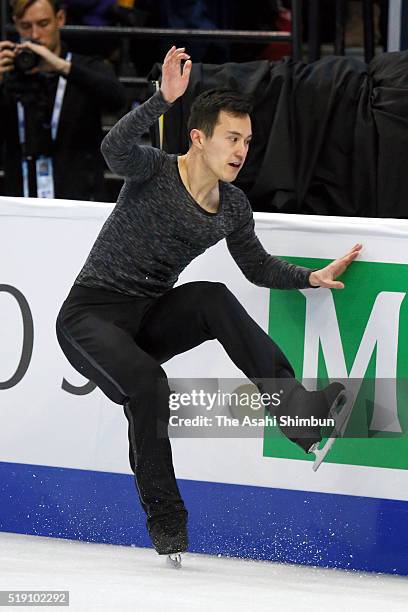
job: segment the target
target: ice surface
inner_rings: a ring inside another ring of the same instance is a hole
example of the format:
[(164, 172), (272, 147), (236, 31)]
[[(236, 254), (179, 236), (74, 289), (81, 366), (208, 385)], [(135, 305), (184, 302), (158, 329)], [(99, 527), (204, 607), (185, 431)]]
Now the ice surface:
[(408, 610), (408, 578), (403, 577), (312, 568), (264, 562), (214, 557), (203, 555), (184, 555), (182, 570), (177, 570), (167, 566), (163, 557), (159, 557), (152, 549), (148, 549), (88, 543), (6, 533), (0, 533), (0, 590), (70, 590), (70, 607), (65, 609), (76, 611), (89, 610), (148, 612), (274, 612), (302, 612), (306, 611), (349, 612), (400, 612)]

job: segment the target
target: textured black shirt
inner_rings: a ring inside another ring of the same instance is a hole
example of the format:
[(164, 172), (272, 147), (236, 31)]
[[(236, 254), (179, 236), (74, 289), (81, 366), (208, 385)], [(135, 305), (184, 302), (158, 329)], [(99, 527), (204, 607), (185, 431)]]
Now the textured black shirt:
[(225, 238), (230, 253), (246, 277), (256, 285), (274, 288), (310, 288), (308, 280), (311, 270), (288, 263), (268, 254), (262, 246), (255, 233), (253, 215), (248, 199), (241, 190), (227, 182), (219, 181), (220, 204), (218, 212), (211, 213), (202, 208), (185, 188), (178, 171), (177, 156), (152, 147), (139, 144), (141, 135), (170, 107), (158, 91), (150, 99), (127, 114), (112, 128), (102, 143), (101, 150), (111, 170), (125, 178), (116, 206), (102, 228), (82, 269), (76, 280), (77, 284), (144, 297), (157, 297), (173, 287), (180, 274), (191, 261), (211, 246)]

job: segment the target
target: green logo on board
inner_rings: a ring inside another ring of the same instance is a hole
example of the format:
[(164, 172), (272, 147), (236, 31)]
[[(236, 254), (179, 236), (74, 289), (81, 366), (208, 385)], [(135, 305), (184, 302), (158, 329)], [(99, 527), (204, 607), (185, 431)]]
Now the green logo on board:
[[(344, 438), (337, 441), (325, 461), (333, 463), (408, 469), (408, 439), (406, 435), (408, 428), (408, 299), (405, 299), (408, 286), (408, 266), (399, 264), (354, 262), (343, 277), (346, 287), (342, 290), (313, 289), (298, 291), (270, 290), (269, 334), (283, 350), (292, 364), (299, 380), (313, 380), (353, 379), (356, 401)], [(314, 460), (281, 435), (277, 428), (267, 428), (264, 434), (264, 456), (306, 460)], [(307, 258), (284, 258), (290, 262), (316, 269), (327, 265), (330, 261)]]

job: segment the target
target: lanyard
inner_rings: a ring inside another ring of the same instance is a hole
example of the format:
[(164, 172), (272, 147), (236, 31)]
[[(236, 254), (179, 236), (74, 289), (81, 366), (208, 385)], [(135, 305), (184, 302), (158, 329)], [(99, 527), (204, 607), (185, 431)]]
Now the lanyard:
[[(61, 75), (59, 78), (57, 88), (51, 120), (51, 137), (54, 142), (56, 139), (61, 112), (67, 82), (66, 78)], [(17, 102), (18, 126), (18, 130), (20, 145), (22, 146), (26, 143), (25, 122), (25, 113), (24, 108), (21, 102)], [(23, 158), (22, 163), (23, 189), (24, 197), (29, 197), (29, 183), (28, 160)], [(43, 158), (47, 159), (51, 174), (50, 180), (53, 182), (52, 171), (52, 162), (51, 158)], [(66, 61), (71, 61), (72, 57), (71, 51), (66, 54)], [(39, 178), (38, 165), (37, 163), (37, 183)]]

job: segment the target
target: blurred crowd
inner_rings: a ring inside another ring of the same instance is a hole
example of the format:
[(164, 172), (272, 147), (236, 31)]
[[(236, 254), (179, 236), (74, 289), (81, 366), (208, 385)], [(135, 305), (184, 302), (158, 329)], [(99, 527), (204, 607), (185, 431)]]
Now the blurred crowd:
[[(128, 75), (146, 77), (157, 63), (161, 62), (170, 44), (186, 45), (195, 64), (224, 65), (229, 62), (242, 63), (265, 59), (276, 60), (291, 53), (291, 46), (285, 42), (241, 44), (220, 39), (188, 41), (184, 38), (121, 38), (112, 33), (105, 36), (86, 36), (62, 38), (60, 31), (63, 25), (141, 27), (178, 29), (291, 31), (291, 0), (254, 0), (250, 3), (229, 0), (62, 0), (11, 0), (9, 18), (16, 25), (17, 33), (0, 42), (0, 145), (1, 149), (0, 164), (4, 171), (0, 192), (6, 195), (92, 200), (113, 200), (116, 194), (106, 191), (106, 170), (99, 149), (106, 120), (113, 122), (141, 100), (134, 99), (119, 81), (118, 74), (123, 72), (125, 50)], [(333, 41), (335, 20), (333, 0), (320, 0), (322, 42)], [(349, 30), (355, 43), (362, 39), (361, 0), (347, 2)], [(387, 0), (376, 0), (377, 42), (385, 42)], [(304, 34), (307, 38), (307, 2), (304, 2)]]

